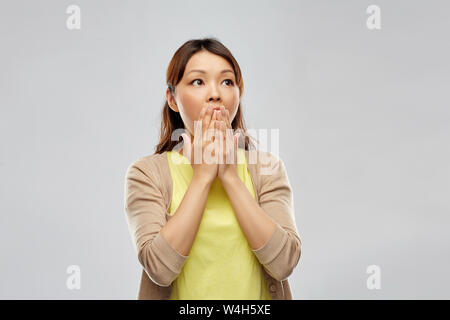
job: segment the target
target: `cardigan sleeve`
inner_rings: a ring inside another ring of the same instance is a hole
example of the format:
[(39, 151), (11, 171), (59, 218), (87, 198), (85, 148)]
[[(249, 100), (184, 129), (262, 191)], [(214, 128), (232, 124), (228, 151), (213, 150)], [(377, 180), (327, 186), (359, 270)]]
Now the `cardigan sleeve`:
[(264, 168), (258, 165), (258, 174), (260, 181), (259, 205), (277, 224), (274, 232), (270, 239), (261, 247), (253, 251), (259, 261), (270, 275), (275, 279), (279, 281), (285, 280), (292, 272), (298, 263), (301, 255), (301, 241), (296, 226), (292, 191), (284, 163), (281, 159), (268, 152), (264, 153), (265, 159), (269, 159), (272, 165), (271, 168)]
[(160, 232), (166, 221), (166, 206), (162, 192), (153, 173), (158, 171), (150, 165), (145, 160), (141, 159), (129, 166), (126, 173), (125, 194), (125, 207), (128, 226), (139, 261), (143, 267), (150, 279), (158, 285), (164, 287), (168, 287), (179, 274), (188, 256), (183, 256), (174, 249)]

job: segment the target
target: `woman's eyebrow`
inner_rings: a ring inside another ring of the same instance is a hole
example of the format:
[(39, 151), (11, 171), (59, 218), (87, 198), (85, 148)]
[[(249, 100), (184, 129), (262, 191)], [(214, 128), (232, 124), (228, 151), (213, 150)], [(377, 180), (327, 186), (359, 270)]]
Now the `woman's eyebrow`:
[[(206, 71), (205, 70), (195, 69), (190, 71), (186, 74), (192, 73), (190, 72), (195, 72), (206, 73)], [(225, 69), (221, 71), (221, 74), (224, 73), (228, 72), (235, 73), (231, 70), (229, 69)]]

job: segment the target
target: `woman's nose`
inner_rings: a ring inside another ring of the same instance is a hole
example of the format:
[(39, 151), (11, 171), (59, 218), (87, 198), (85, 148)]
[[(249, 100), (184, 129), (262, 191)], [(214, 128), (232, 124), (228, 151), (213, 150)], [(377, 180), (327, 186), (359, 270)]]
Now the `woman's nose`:
[(211, 85), (210, 88), (208, 95), (209, 93), (209, 101), (220, 101), (220, 93), (216, 85)]

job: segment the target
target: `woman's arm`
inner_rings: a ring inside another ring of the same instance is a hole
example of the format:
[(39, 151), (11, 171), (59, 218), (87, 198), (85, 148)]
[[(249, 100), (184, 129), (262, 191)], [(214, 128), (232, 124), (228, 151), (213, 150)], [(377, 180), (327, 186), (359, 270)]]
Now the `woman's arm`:
[[(284, 280), (290, 275), (300, 259), (301, 251), (301, 243), (295, 221), (292, 191), (285, 166), (282, 160), (270, 153), (264, 152), (259, 154), (269, 158), (269, 170), (263, 168), (262, 162), (258, 162), (257, 169), (255, 176), (260, 182), (255, 184), (259, 197), (259, 203), (254, 199), (242, 181), (236, 178), (224, 179), (223, 184), (241, 227), (254, 253), (260, 262), (272, 277), (280, 281)], [(277, 166), (272, 168), (273, 163)]]
[(245, 185), (236, 173), (236, 175), (231, 175), (222, 180), (222, 184), (227, 194), (240, 226), (252, 250), (256, 250), (262, 247), (272, 236), (276, 227), (276, 222), (269, 216), (265, 212), (257, 203)]
[(206, 204), (209, 192), (212, 182), (195, 176), (195, 174), (181, 202), (173, 216), (168, 221), (161, 230), (162, 235), (166, 238), (170, 245), (183, 255), (187, 257), (195, 239), (201, 220)]
[(188, 257), (186, 256), (190, 249), (201, 219), (209, 190), (210, 184), (198, 179), (193, 179), (183, 200), (173, 217), (167, 221), (167, 213), (166, 202), (161, 189), (163, 187), (158, 181), (159, 177), (154, 174), (161, 169), (150, 159), (140, 159), (127, 168), (125, 190), (125, 207), (128, 226), (140, 262), (150, 279), (159, 286), (167, 287), (176, 279)]

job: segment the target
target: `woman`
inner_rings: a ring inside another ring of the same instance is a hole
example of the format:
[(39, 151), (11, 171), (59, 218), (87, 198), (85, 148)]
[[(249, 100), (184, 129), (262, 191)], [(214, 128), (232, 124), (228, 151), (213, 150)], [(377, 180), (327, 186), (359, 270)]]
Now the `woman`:
[[(128, 168), (126, 176), (125, 203), (128, 225), (139, 260), (143, 268), (138, 299), (292, 299), (287, 278), (298, 263), (301, 253), (301, 244), (295, 222), (291, 189), (283, 162), (271, 153), (249, 149), (253, 145), (246, 133), (240, 101), (243, 91), (243, 83), (240, 68), (230, 51), (214, 37), (187, 41), (175, 53), (168, 67), (166, 100), (162, 113), (161, 135), (155, 153), (137, 160)], [(277, 165), (277, 169), (265, 169), (263, 158)], [(239, 133), (244, 137), (244, 149), (238, 148)], [(183, 141), (180, 149), (178, 142), (180, 135)]]

